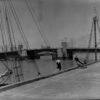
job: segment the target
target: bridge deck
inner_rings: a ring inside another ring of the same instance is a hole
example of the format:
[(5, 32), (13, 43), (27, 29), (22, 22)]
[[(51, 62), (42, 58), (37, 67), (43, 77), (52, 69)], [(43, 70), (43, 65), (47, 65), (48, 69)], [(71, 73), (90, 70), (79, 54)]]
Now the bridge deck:
[[(49, 54), (53, 55), (51, 54), (55, 54), (56, 56), (57, 52), (57, 48), (52, 48), (48, 49), (36, 49), (30, 50), (26, 50), (27, 52), (27, 58), (35, 58), (42, 55), (46, 55), (47, 54), (48, 55)], [(85, 53), (89, 52), (90, 53), (94, 53), (96, 50), (96, 52), (100, 52), (100, 48), (97, 49), (93, 48), (87, 49), (89, 48), (68, 48), (66, 51), (68, 55), (69, 53), (69, 56), (74, 56), (73, 55), (73, 53)], [(13, 51), (15, 52), (0, 52), (0, 59), (5, 59), (7, 57), (11, 57), (18, 56), (19, 55), (18, 51)], [(44, 53), (44, 54), (41, 53), (45, 52)], [(71, 58), (72, 58), (73, 57), (71, 57)]]
[(92, 53), (96, 51), (99, 52), (100, 52), (100, 48), (97, 49), (93, 48), (69, 48), (68, 47), (67, 52), (79, 52), (84, 53), (88, 52)]

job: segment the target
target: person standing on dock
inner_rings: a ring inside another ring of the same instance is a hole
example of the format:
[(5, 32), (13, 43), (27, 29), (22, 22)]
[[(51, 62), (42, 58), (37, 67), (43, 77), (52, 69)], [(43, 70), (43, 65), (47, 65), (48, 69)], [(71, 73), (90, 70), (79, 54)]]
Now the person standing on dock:
[(58, 59), (56, 60), (57, 68), (60, 72), (62, 68), (61, 65), (61, 60)]

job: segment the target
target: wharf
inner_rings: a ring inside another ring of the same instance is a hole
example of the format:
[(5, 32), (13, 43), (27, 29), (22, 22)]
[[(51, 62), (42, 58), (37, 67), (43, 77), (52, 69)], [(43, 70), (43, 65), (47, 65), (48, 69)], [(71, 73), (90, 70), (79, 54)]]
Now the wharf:
[(0, 98), (6, 100), (10, 99), (8, 100), (16, 100), (17, 97), (17, 100), (50, 100), (56, 100), (54, 99), (61, 100), (70, 100), (68, 99), (75, 100), (80, 100), (95, 99), (99, 99), (100, 97), (100, 62), (90, 65), (89, 64), (87, 69), (79, 69), (75, 70), (65, 73), (63, 73), (53, 77), (40, 81), (33, 83), (32, 83), (15, 88), (7, 91), (0, 94)]

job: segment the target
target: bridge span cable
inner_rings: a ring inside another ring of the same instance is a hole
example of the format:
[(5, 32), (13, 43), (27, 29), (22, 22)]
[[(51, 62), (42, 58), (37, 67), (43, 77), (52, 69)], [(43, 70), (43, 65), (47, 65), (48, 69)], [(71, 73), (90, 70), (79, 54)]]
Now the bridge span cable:
[(48, 45), (49, 42), (48, 41), (44, 36), (42, 30), (41, 32), (40, 26), (36, 18), (37, 18), (34, 10), (34, 14), (33, 15), (32, 6), (30, 0), (26, 1), (28, 0), (25, 0), (25, 2), (29, 12), (30, 12), (30, 16), (31, 15), (34, 22), (43, 40), (46, 46), (49, 47), (50, 45), (51, 44)]
[(18, 28), (22, 37), (23, 40), (25, 44), (27, 49), (31, 48), (30, 47), (27, 40), (22, 28), (20, 21), (16, 13), (15, 9), (11, 0), (8, 0), (9, 5), (15, 20)]

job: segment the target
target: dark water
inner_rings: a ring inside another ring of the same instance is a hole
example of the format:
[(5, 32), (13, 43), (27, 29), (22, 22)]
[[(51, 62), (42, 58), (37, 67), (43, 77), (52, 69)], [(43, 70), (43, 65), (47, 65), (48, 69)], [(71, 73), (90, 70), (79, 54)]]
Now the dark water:
[[(37, 78), (38, 76), (38, 72), (40, 72), (42, 77), (43, 76), (44, 76), (55, 73), (58, 71), (56, 63), (56, 61), (52, 60), (50, 56), (44, 56), (46, 57), (41, 57), (41, 59), (39, 60), (34, 60), (36, 61), (29, 60), (21, 61), (21, 64), (23, 77), (24, 78), (20, 77), (20, 81), (25, 81), (30, 79)], [(65, 70), (69, 68), (76, 67), (77, 65), (75, 61), (73, 60), (61, 60), (62, 68), (62, 70)], [(9, 61), (8, 63), (8, 67), (13, 71), (13, 73), (7, 81), (9, 83), (15, 83), (17, 81), (16, 78), (14, 71), (15, 70), (14, 67), (14, 63), (13, 61)], [(0, 64), (0, 74), (6, 73), (5, 72), (7, 69), (1, 61)], [(76, 55), (81, 59), (79, 60), (84, 61), (85, 57), (86, 59), (86, 54), (84, 53), (78, 53), (74, 55)], [(90, 53), (88, 59), (89, 57), (89, 63), (90, 63), (94, 61), (95, 57), (93, 53)], [(98, 54), (98, 59), (100, 59), (100, 54)], [(19, 73), (20, 73), (19, 67), (18, 69)], [(5, 77), (4, 79), (5, 81), (7, 77)], [(2, 79), (2, 77), (0, 80), (1, 83)], [(6, 61), (5, 63), (7, 63)]]
[[(21, 75), (20, 77), (20, 80), (23, 81), (23, 80), (25, 81), (30, 79), (37, 78), (38, 76), (38, 72), (40, 72), (42, 77), (43, 76), (44, 76), (58, 72), (57, 65), (56, 66), (56, 61), (52, 60), (49, 56), (49, 59), (48, 57), (44, 58), (46, 57), (39, 59), (41, 60), (30, 61), (32, 60), (21, 61), (21, 65), (23, 77), (23, 79)], [(14, 62), (12, 61), (8, 61), (8, 65), (8, 66), (13, 72), (13, 73), (9, 79), (6, 81), (9, 83), (14, 83), (18, 80), (15, 80), (18, 78), (14, 75), (17, 73), (14, 73), (15, 69), (14, 66)], [(72, 68), (71, 67), (75, 66), (75, 65), (73, 61), (63, 60), (61, 62), (62, 66), (62, 70), (64, 70), (68, 68)], [(0, 74), (2, 75), (7, 69), (4, 65), (3, 63), (7, 63), (7, 62), (0, 62)], [(21, 73), (19, 68), (18, 67), (19, 74)], [(5, 81), (7, 77), (5, 77), (3, 78)], [(2, 78), (1, 78), (0, 83), (2, 80)]]
[[(80, 69), (72, 71), (69, 73), (65, 73), (52, 78), (46, 79), (48, 80), (43, 80), (33, 83), (21, 86), (22, 87), (15, 88), (11, 90), (5, 91), (7, 92), (2, 92), (0, 95), (0, 100), (56, 100), (70, 100), (67, 98), (73, 98), (84, 97), (82, 98), (88, 97), (92, 97), (92, 98), (97, 96), (99, 97), (100, 90), (98, 82), (100, 82), (100, 67), (99, 67), (95, 65), (95, 67), (94, 66), (90, 66), (93, 68), (88, 67), (90, 68), (84, 70)], [(34, 61), (24, 61), (21, 63), (24, 77), (24, 80), (27, 80), (38, 77), (37, 76), (37, 72), (38, 70), (40, 71), (42, 76), (43, 76), (54, 73), (58, 71), (56, 67), (57, 67), (55, 61), (52, 61), (51, 58), (42, 58), (42, 59)], [(62, 70), (64, 70), (73, 67), (77, 66), (75, 61), (63, 60), (61, 61), (62, 65)], [(0, 63), (0, 72), (2, 73), (6, 68), (4, 67), (2, 63)], [(13, 69), (12, 62), (9, 62), (9, 67)], [(78, 55), (82, 61), (83, 59), (84, 61), (84, 56), (80, 55)], [(14, 75), (12, 75), (11, 78), (11, 80), (14, 80)], [(89, 58), (90, 62), (94, 60), (95, 59), (90, 59)], [(80, 100), (78, 99), (72, 99), (75, 100)], [(96, 66), (98, 68), (95, 68)], [(86, 99), (81, 99), (84, 100)], [(53, 99), (54, 98), (56, 99)]]

